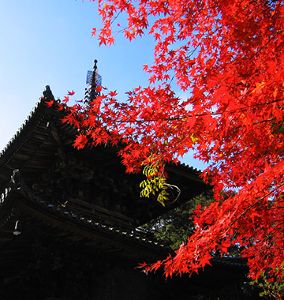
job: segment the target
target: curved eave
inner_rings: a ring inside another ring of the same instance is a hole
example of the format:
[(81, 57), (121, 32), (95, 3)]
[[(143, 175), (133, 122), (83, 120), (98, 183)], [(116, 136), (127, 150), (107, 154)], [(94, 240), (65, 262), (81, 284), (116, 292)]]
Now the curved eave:
[(24, 142), (27, 135), (30, 131), (38, 122), (42, 117), (42, 114), (45, 109), (44, 105), (42, 100), (40, 100), (32, 111), (28, 117), (13, 137), (8, 143), (4, 149), (0, 152), (0, 167), (8, 160), (11, 155), (19, 149), (20, 145)]
[[(47, 108), (43, 102), (44, 101), (40, 101), (27, 119), (12, 139), (8, 144), (3, 150), (0, 155), (0, 189), (2, 190), (7, 183), (9, 182), (11, 174), (13, 170), (20, 167), (24, 167), (25, 162), (28, 161), (32, 162), (33, 156), (36, 148), (40, 147), (41, 144), (47, 140), (47, 135), (45, 130), (41, 130), (46, 126), (49, 117), (47, 113)], [(43, 162), (46, 156), (43, 154), (41, 158)]]
[(58, 229), (58, 234), (65, 232), (67, 238), (73, 240), (82, 241), (82, 244), (86, 244), (101, 252), (110, 253), (114, 252), (122, 256), (135, 259), (136, 258), (150, 258), (154, 259), (163, 253), (166, 254), (169, 250), (163, 245), (159, 244), (156, 240), (150, 239), (139, 232), (122, 229), (116, 226), (105, 224), (89, 216), (85, 216), (77, 211), (75, 212), (60, 205), (55, 205), (41, 199), (30, 199), (23, 196), (17, 204), (17, 208), (21, 213), (39, 221), (48, 226)]
[[(115, 226), (102, 223), (94, 217), (87, 216), (77, 211), (75, 212), (61, 205), (49, 203), (47, 200), (33, 198), (27, 195), (24, 191), (15, 188), (10, 189), (4, 201), (0, 203), (0, 245), (13, 242), (16, 238), (13, 234), (13, 230), (15, 222), (15, 212), (19, 219), (30, 219), (52, 229), (55, 236), (62, 238), (62, 237), (74, 242), (80, 242), (81, 247), (88, 247), (101, 253), (123, 257), (138, 262), (145, 260), (150, 260), (154, 261), (165, 257), (172, 251), (166, 246), (137, 230), (126, 230)], [(238, 257), (225, 257), (221, 258), (213, 258), (212, 263), (213, 268), (211, 272), (217, 268), (221, 270), (232, 270), (246, 274), (248, 268), (245, 260)]]
[(54, 135), (54, 129), (59, 128), (66, 133), (66, 137), (63, 138), (64, 143), (71, 143), (72, 139), (69, 138), (74, 134), (74, 130), (71, 127), (60, 122), (60, 113), (48, 108), (45, 103), (43, 98), (38, 104), (10, 142), (0, 154), (0, 193), (7, 185), (14, 169), (18, 169), (27, 176), (30, 174), (38, 174), (48, 169), (59, 146)]

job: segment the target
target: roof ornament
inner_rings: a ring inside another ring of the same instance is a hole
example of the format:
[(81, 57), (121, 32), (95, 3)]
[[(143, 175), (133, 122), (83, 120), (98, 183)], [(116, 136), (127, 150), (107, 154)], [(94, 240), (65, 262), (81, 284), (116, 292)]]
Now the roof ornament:
[(14, 185), (17, 190), (21, 189), (21, 185), (20, 170), (18, 169), (14, 169), (12, 174), (11, 177), (10, 182)]
[(46, 88), (44, 92), (43, 90), (43, 94), (44, 98), (50, 101), (51, 100), (55, 100), (54, 96), (53, 95), (49, 85), (46, 85)]
[(84, 101), (85, 103), (89, 103), (99, 95), (100, 93), (97, 89), (97, 87), (102, 85), (102, 78), (99, 74), (98, 72), (97, 63), (98, 62), (95, 58), (94, 63), (93, 71), (87, 71), (86, 84)]
[(20, 222), (18, 219), (15, 224), (15, 229), (14, 227), (13, 235), (17, 236), (21, 234), (22, 232), (20, 226)]

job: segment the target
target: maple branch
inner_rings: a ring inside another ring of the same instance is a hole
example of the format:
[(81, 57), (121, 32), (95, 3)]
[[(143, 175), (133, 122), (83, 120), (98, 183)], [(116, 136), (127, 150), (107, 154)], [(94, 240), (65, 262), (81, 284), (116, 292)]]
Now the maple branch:
[[(225, 112), (200, 113), (198, 114), (189, 114), (185, 116), (173, 117), (166, 118), (162, 119), (148, 119), (124, 120), (123, 121), (118, 119), (109, 118), (108, 120), (110, 120), (115, 123), (119, 124), (132, 123), (147, 123), (161, 121), (171, 121), (184, 120), (188, 118), (193, 118), (207, 116), (219, 116), (224, 114), (225, 113), (229, 113), (229, 114), (247, 111), (250, 108), (261, 106), (269, 105), (274, 103), (283, 101), (284, 99), (284, 98), (280, 98), (269, 102), (263, 103), (256, 103), (256, 104), (241, 108), (234, 110), (229, 110)], [(269, 120), (265, 120), (263, 121), (268, 121)], [(107, 120), (107, 118), (104, 119)], [(262, 121), (258, 121), (261, 122), (263, 122)]]
[(278, 189), (283, 186), (284, 186), (284, 183), (277, 186), (272, 190), (268, 193), (260, 198), (254, 203), (249, 206), (232, 222), (231, 223), (228, 228), (225, 232), (228, 232), (231, 227), (251, 209), (256, 206), (260, 204), (261, 201), (267, 197), (268, 197), (272, 194)]
[(121, 11), (119, 11), (116, 16), (112, 18), (112, 20), (110, 24), (112, 25), (117, 18), (118, 18), (121, 13)]
[(176, 189), (178, 194), (177, 195), (174, 200), (171, 201), (171, 204), (175, 203), (178, 199), (181, 193), (181, 191), (179, 187), (178, 186), (166, 183), (164, 183), (164, 185), (171, 188), (175, 188)]

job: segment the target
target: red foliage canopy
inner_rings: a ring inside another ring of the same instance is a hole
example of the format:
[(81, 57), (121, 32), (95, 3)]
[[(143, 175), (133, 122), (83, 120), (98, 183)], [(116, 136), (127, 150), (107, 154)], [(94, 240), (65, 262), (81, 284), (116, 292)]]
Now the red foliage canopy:
[[(115, 144), (121, 141), (126, 145), (120, 152), (128, 172), (140, 171), (142, 165), (154, 160), (162, 167), (164, 162), (175, 161), (193, 147), (198, 158), (211, 165), (203, 172), (203, 178), (214, 184), (215, 200), (209, 207), (195, 211), (195, 231), (174, 255), (145, 269), (152, 270), (163, 267), (167, 277), (175, 273), (191, 273), (208, 264), (214, 252), (226, 253), (229, 246), (237, 244), (242, 247), (242, 256), (248, 258), (249, 276), (254, 279), (264, 272), (280, 281), (283, 275), (284, 247), (283, 153), (284, 45), (284, 1), (262, 0), (202, 0), (198, 1), (162, 0), (99, 0), (99, 12), (102, 18), (103, 25), (99, 32), (100, 44), (113, 44), (112, 27), (121, 13), (127, 15), (127, 24), (123, 31), (126, 38), (130, 40), (149, 33), (155, 41), (154, 62), (151, 66), (144, 65), (145, 71), (149, 73), (149, 87), (139, 87), (128, 93), (128, 99), (123, 103), (116, 100), (116, 92), (102, 93), (85, 107), (78, 105), (70, 108), (70, 114), (64, 119), (82, 130), (75, 142), (76, 147), (83, 148), (87, 140), (94, 145), (109, 142)], [(173, 89), (173, 83), (189, 94), (187, 99), (178, 98)], [(220, 192), (226, 189), (226, 197)]]

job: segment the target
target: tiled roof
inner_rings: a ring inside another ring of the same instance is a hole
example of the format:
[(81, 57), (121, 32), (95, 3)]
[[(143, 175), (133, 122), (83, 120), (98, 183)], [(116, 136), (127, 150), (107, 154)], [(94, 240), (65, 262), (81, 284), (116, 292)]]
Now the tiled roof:
[[(22, 125), (8, 143), (2, 150), (0, 153), (0, 163), (6, 153), (10, 152), (13, 147), (18, 141), (19, 136), (24, 133), (31, 124), (32, 123), (34, 123), (35, 118), (38, 117), (38, 113), (42, 110), (43, 106), (44, 105), (42, 100), (39, 100), (36, 104), (33, 110), (32, 110), (27, 118)], [(17, 145), (19, 146), (12, 150), (16, 151), (16, 149), (20, 147), (20, 145)]]
[(87, 231), (94, 233), (99, 233), (108, 237), (113, 236), (122, 240), (127, 240), (141, 247), (154, 248), (158, 251), (158, 249), (165, 251), (169, 251), (166, 245), (159, 242), (153, 237), (151, 238), (140, 230), (134, 228), (131, 230), (121, 229), (119, 226), (107, 224), (89, 215), (85, 215), (84, 213), (67, 208), (60, 203), (56, 204), (50, 202), (34, 196), (30, 194), (30, 192), (25, 190), (25, 187), (17, 188), (10, 185), (0, 194), (1, 199), (0, 204), (0, 216), (4, 209), (5, 211), (5, 218), (0, 219), (0, 228), (8, 222), (13, 214), (13, 209), (17, 204), (8, 205), (13, 199), (13, 193), (17, 192), (21, 192), (27, 195), (26, 200), (35, 205), (40, 209), (46, 211), (44, 212), (51, 215), (56, 219), (60, 219), (66, 222), (70, 222), (76, 226), (82, 226)]

